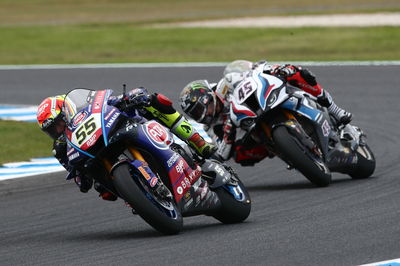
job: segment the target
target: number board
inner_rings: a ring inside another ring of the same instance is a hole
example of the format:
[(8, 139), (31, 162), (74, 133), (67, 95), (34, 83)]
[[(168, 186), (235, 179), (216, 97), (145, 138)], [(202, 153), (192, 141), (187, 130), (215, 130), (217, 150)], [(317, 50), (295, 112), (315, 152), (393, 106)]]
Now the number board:
[(92, 140), (93, 143), (87, 145), (90, 146), (94, 143), (95, 139), (91, 140), (94, 136), (98, 129), (101, 129), (101, 115), (100, 113), (96, 113), (91, 115), (80, 124), (79, 126), (73, 133), (72, 143), (78, 147), (82, 147), (87, 141)]
[(241, 104), (255, 91), (257, 90), (257, 83), (252, 79), (248, 78), (237, 87), (234, 91), (234, 96), (238, 103)]

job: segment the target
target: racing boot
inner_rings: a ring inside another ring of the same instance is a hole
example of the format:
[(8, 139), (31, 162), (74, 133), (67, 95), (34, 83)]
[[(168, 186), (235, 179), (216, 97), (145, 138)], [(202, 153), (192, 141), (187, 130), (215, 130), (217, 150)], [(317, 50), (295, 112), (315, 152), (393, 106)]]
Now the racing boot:
[(330, 115), (334, 117), (338, 124), (338, 126), (343, 125), (345, 125), (351, 122), (352, 118), (352, 114), (337, 106), (333, 100), (330, 94), (325, 90), (323, 90), (322, 95), (318, 97), (317, 98), (318, 103), (327, 108)]
[(207, 142), (197, 131), (189, 122), (185, 117), (175, 110), (172, 105), (172, 101), (165, 96), (161, 94), (152, 94), (150, 102), (150, 106), (145, 107), (146, 110), (151, 113), (165, 124), (171, 131), (173, 133), (182, 140), (189, 144), (199, 155), (205, 158), (209, 158), (216, 150), (216, 147), (212, 144)]
[(172, 133), (173, 133), (178, 137), (189, 145), (189, 146), (195, 150), (197, 154), (204, 158), (210, 158), (217, 149), (215, 145), (206, 141), (197, 131), (187, 119), (183, 116), (178, 113), (174, 113), (177, 117), (174, 124), (170, 128)]

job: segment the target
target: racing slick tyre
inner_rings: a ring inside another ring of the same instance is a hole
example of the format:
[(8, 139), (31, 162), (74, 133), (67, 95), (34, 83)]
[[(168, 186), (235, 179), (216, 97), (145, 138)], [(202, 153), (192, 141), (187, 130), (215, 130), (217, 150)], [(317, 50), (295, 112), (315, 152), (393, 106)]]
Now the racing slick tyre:
[(355, 168), (349, 175), (354, 179), (362, 179), (370, 177), (373, 173), (375, 169), (376, 163), (374, 155), (368, 145), (364, 144), (366, 145), (359, 145), (356, 151), (357, 153), (357, 160), (358, 158), (357, 164)]
[(306, 148), (302, 146), (299, 142), (295, 140), (295, 137), (290, 134), (288, 130), (285, 126), (278, 126), (273, 130), (272, 134), (275, 145), (277, 149), (281, 154), (285, 161), (302, 173), (309, 181), (317, 186), (321, 187), (325, 187), (329, 185), (331, 181), (331, 174), (328, 168), (322, 161), (315, 158), (311, 158), (310, 153), (306, 151)]
[[(225, 224), (230, 224), (243, 222), (249, 215), (251, 210), (251, 202), (250, 197), (246, 189), (240, 180), (238, 180), (238, 186), (225, 185), (224, 187), (220, 187), (215, 190), (218, 196), (221, 203), (221, 208), (214, 214), (212, 216), (221, 222)], [(241, 192), (235, 194), (233, 190), (239, 191)], [(234, 193), (236, 196), (235, 198)]]
[(145, 188), (145, 182), (136, 181), (139, 177), (132, 176), (131, 165), (127, 163), (124, 163), (117, 166), (113, 171), (114, 180), (113, 181), (115, 187), (120, 196), (133, 207), (136, 212), (149, 224), (158, 231), (164, 234), (175, 234), (179, 233), (183, 226), (183, 221), (182, 216), (172, 197), (170, 200), (161, 199), (150, 190)]

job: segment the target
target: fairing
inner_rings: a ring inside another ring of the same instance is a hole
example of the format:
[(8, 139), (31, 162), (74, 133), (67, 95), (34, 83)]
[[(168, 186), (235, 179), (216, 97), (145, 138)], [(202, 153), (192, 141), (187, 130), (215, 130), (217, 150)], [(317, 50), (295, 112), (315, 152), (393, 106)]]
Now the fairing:
[(72, 164), (86, 157), (94, 158), (96, 154), (92, 154), (89, 150), (101, 139), (106, 147), (108, 143), (109, 134), (121, 114), (121, 112), (115, 107), (107, 105), (107, 99), (112, 94), (112, 90), (107, 90), (95, 91), (87, 89), (76, 89), (67, 94), (64, 105), (64, 110), (66, 115), (67, 125), (66, 135), (67, 137), (69, 159)]

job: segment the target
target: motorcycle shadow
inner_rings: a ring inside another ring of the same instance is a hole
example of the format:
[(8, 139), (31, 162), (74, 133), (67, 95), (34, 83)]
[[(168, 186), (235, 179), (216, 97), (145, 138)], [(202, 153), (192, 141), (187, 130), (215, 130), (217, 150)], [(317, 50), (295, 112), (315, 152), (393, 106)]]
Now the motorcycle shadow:
[(249, 185), (245, 184), (249, 192), (270, 191), (277, 191), (294, 190), (317, 189), (327, 189), (332, 186), (334, 186), (340, 184), (344, 184), (357, 182), (357, 183), (369, 180), (375, 177), (371, 177), (367, 179), (352, 179), (348, 177), (343, 177), (341, 178), (333, 178), (331, 184), (327, 187), (319, 187), (307, 181), (307, 180), (294, 183), (287, 184), (279, 183), (281, 184), (274, 183), (276, 184), (269, 184), (263, 185), (265, 184), (257, 185)]
[[(187, 224), (183, 226), (182, 230), (179, 234), (175, 235), (166, 235), (159, 232), (151, 228), (135, 231), (134, 229), (130, 230), (125, 229), (120, 231), (111, 230), (106, 232), (105, 231), (88, 233), (83, 235), (81, 234), (77, 235), (73, 235), (69, 234), (66, 240), (76, 242), (86, 242), (101, 241), (130, 240), (134, 239), (138, 240), (143, 239), (154, 239), (162, 237), (178, 237), (183, 234), (183, 235), (195, 233), (201, 233), (205, 230), (208, 232), (219, 231), (223, 228), (226, 228), (228, 231), (232, 229), (232, 226), (239, 226), (246, 223), (246, 221), (236, 224), (223, 224), (215, 220), (216, 221), (206, 221), (191, 223), (187, 220)], [(190, 217), (185, 220), (192, 219), (197, 219), (194, 217)], [(210, 217), (211, 220), (215, 218)]]
[(76, 242), (80, 242), (107, 241), (123, 240), (136, 239), (143, 239), (158, 238), (165, 235), (158, 232), (151, 228), (140, 231), (129, 230), (117, 231), (119, 232), (113, 231), (104, 232), (106, 231), (88, 233), (84, 235), (74, 235), (68, 234), (67, 240)]

